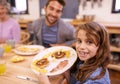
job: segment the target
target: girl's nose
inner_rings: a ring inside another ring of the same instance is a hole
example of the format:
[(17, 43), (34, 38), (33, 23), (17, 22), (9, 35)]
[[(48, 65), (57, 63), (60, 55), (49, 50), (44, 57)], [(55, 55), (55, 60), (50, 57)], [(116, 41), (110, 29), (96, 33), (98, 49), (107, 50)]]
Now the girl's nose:
[(86, 45), (86, 44), (82, 42), (80, 45), (80, 47), (81, 49), (85, 49)]

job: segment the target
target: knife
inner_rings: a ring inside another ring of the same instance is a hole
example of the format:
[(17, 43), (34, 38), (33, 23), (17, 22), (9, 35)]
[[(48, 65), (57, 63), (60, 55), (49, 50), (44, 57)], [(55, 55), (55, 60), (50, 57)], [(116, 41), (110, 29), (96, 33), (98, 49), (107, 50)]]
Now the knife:
[(28, 77), (22, 76), (16, 76), (16, 78), (17, 78), (30, 81), (33, 82), (39, 83), (39, 81), (32, 79)]

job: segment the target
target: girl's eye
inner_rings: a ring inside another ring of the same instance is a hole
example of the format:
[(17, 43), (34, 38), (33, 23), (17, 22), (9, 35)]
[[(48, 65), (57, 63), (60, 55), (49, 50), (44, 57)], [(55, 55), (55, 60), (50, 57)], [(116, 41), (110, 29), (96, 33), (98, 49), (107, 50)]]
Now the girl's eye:
[(77, 39), (76, 41), (77, 43), (81, 43), (81, 40)]
[(87, 44), (93, 44), (93, 42), (89, 40), (88, 39)]

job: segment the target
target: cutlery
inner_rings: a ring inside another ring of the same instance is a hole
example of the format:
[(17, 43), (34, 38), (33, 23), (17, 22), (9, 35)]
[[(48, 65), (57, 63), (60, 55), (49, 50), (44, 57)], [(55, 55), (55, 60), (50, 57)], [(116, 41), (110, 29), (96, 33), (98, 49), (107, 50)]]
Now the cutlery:
[(23, 76), (16, 76), (16, 78), (17, 78), (30, 81), (33, 82), (39, 83), (39, 81), (37, 80), (35, 80), (31, 78)]

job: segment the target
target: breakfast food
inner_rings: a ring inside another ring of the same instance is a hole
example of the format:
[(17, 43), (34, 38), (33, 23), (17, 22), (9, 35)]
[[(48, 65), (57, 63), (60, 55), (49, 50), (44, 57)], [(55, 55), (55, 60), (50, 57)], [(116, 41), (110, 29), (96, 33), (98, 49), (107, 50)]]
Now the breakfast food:
[(29, 47), (23, 46), (22, 47), (18, 47), (16, 50), (23, 53), (27, 53), (31, 52), (32, 53), (36, 53), (40, 51), (40, 48)]
[(49, 62), (47, 58), (44, 58), (39, 60), (35, 63), (36, 65), (37, 66), (42, 69), (42, 68), (46, 68), (44, 67), (48, 66)]
[(61, 51), (56, 51), (58, 52), (54, 52), (52, 55), (52, 57), (56, 57), (54, 58), (58, 59), (63, 57), (67, 54), (65, 52)]
[(25, 57), (15, 55), (15, 57), (14, 55), (11, 59), (11, 62), (15, 63), (20, 62), (25, 60)]
[(57, 66), (58, 67), (53, 68), (50, 72), (52, 73), (62, 69), (68, 64), (68, 60), (63, 60), (65, 61), (61, 61)]
[(77, 54), (76, 53), (72, 48), (64, 46), (55, 46), (57, 47), (53, 47), (45, 49), (43, 52), (37, 54), (34, 58), (32, 62), (31, 67), (33, 71), (34, 72), (38, 74), (40, 73), (44, 73), (45, 75), (52, 76), (60, 74), (64, 72), (70, 68), (73, 64), (77, 58)]
[(51, 54), (51, 56), (57, 58), (55, 59), (59, 59), (65, 57), (69, 58), (70, 56), (70, 50), (58, 50), (54, 52)]

